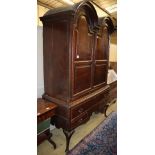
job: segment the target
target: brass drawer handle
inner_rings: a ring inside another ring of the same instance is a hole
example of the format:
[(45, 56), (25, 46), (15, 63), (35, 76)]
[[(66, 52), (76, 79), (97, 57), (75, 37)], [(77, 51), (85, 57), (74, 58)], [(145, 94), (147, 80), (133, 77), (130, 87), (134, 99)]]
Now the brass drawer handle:
[(84, 109), (82, 108), (81, 107), (78, 111), (79, 113), (83, 112)]

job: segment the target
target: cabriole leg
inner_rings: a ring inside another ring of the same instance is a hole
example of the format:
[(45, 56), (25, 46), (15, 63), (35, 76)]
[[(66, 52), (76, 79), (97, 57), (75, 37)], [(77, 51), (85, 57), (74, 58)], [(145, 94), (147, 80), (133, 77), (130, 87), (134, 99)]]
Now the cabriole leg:
[(66, 148), (65, 152), (69, 151), (69, 145), (72, 134), (73, 136), (74, 130), (70, 131), (71, 132), (64, 130), (62, 131), (64, 132), (66, 139)]

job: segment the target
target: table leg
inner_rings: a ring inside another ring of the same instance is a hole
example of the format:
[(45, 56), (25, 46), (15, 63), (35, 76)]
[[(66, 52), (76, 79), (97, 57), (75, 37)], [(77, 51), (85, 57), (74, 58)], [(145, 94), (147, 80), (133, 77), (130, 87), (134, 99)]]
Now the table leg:
[(50, 129), (45, 130), (43, 133), (42, 133), (37, 136), (37, 145), (38, 145), (43, 141), (47, 139), (49, 142), (49, 143), (53, 145), (54, 149), (56, 149), (56, 145), (54, 141), (51, 139), (52, 135), (52, 133), (50, 133)]
[(54, 141), (51, 139), (52, 135), (52, 133), (50, 133), (50, 129), (48, 129), (46, 133), (47, 139), (49, 142), (50, 143), (53, 145), (54, 149), (56, 149), (56, 145)]

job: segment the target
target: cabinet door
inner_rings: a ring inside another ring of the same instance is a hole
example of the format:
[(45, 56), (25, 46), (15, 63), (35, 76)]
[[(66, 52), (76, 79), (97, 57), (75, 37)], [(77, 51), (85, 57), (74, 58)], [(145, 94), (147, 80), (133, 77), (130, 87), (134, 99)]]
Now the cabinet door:
[(87, 92), (92, 86), (92, 66), (93, 58), (92, 54), (93, 40), (93, 34), (90, 33), (89, 29), (89, 25), (88, 23), (85, 15), (80, 15), (79, 18), (78, 16), (77, 25), (74, 30), (73, 41), (73, 63), (73, 74), (74, 80), (73, 85), (73, 96)]
[(91, 33), (89, 33), (88, 26), (88, 24), (85, 16), (83, 15), (79, 17), (78, 21), (77, 26), (74, 31), (74, 59), (75, 61), (86, 60), (92, 60), (92, 51), (93, 37)]
[(95, 86), (102, 85), (106, 84), (107, 78), (108, 65), (109, 53), (108, 55), (109, 51), (109, 39), (107, 27), (102, 27), (101, 31), (99, 32), (101, 33), (96, 36), (96, 45), (95, 52), (94, 56), (95, 55), (94, 72), (94, 83), (93, 85)]
[(109, 51), (109, 39), (107, 27), (103, 27), (100, 33), (100, 35), (99, 33), (96, 37), (96, 43), (95, 56), (95, 60), (108, 60), (109, 58), (109, 53), (108, 55)]
[(91, 83), (92, 83), (91, 79), (91, 75), (92, 65), (91, 64), (87, 64), (83, 65), (85, 64), (81, 65), (83, 64), (77, 64), (79, 65), (75, 65), (74, 70), (74, 95), (76, 95), (85, 91), (89, 90), (91, 87)]

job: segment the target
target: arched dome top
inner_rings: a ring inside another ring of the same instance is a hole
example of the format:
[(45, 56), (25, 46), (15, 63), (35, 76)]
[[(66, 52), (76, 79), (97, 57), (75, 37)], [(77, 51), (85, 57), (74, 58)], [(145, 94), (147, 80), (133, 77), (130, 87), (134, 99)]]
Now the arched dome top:
[(97, 17), (97, 14), (95, 9), (91, 3), (87, 1), (84, 1), (77, 3), (71, 6), (56, 8), (52, 9), (48, 11), (44, 14), (44, 16), (48, 16), (59, 13), (64, 12), (71, 12), (75, 13), (82, 8), (88, 8), (93, 10), (91, 11), (93, 11), (95, 16)]
[[(76, 17), (81, 10), (83, 10), (86, 14), (90, 16), (93, 21), (94, 22), (90, 21), (92, 23), (93, 23), (94, 26), (98, 24), (98, 17), (96, 11), (94, 7), (90, 2), (86, 1), (82, 1), (82, 2), (77, 3), (72, 6), (58, 8), (52, 9), (46, 12), (43, 17), (44, 19), (44, 17), (47, 18), (54, 15), (63, 13), (69, 14), (69, 13), (73, 15), (75, 20), (76, 20)], [(42, 21), (42, 16), (41, 19)]]
[[(77, 22), (76, 20), (78, 19), (78, 16), (80, 16), (82, 11), (83, 12), (87, 15), (86, 16), (87, 20), (91, 29), (93, 29), (98, 26), (98, 17), (96, 11), (94, 7), (90, 2), (85, 2), (84, 0), (84, 2), (77, 4), (78, 5), (74, 7), (76, 7), (74, 21), (75, 19), (75, 22)], [(87, 18), (88, 17), (90, 18)]]
[(112, 21), (110, 17), (106, 17), (98, 18), (97, 12), (96, 11), (92, 3), (88, 1), (83, 1), (78, 3), (77, 3), (71, 6), (58, 8), (52, 9), (46, 12), (43, 17), (40, 17), (41, 21), (48, 20), (50, 21), (53, 20), (53, 18), (50, 17), (56, 17), (54, 20), (56, 20), (56, 18), (66, 19), (70, 18), (75, 22), (73, 23), (77, 24), (79, 16), (84, 15), (86, 18), (89, 25), (90, 30), (96, 31), (97, 30), (98, 32), (99, 27), (103, 25), (106, 25), (108, 28), (109, 33), (112, 33), (114, 30), (114, 26)]
[(109, 34), (110, 33), (111, 34), (114, 30), (114, 25), (111, 18), (109, 17), (101, 17), (103, 18), (99, 18), (99, 24), (100, 26), (104, 25), (102, 26), (107, 26)]

